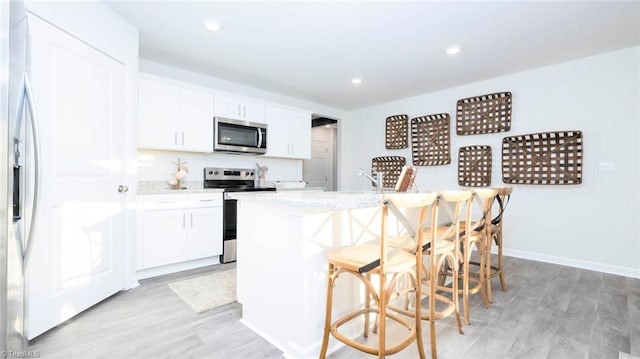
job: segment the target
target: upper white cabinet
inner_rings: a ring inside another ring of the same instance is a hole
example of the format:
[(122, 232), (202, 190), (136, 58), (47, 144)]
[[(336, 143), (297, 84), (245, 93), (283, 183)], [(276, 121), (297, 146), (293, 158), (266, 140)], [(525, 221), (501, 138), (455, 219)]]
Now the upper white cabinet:
[(265, 119), (265, 106), (261, 103), (238, 98), (215, 96), (215, 115), (221, 117), (236, 119), (254, 122), (264, 123)]
[(292, 158), (307, 159), (311, 157), (311, 113), (287, 108), (267, 105), (265, 111), (265, 118), (268, 125), (267, 152), (266, 156), (271, 157)]
[(139, 79), (139, 148), (203, 152), (213, 152), (213, 131), (214, 99), (213, 94), (206, 91), (163, 81), (159, 79), (143, 77)]

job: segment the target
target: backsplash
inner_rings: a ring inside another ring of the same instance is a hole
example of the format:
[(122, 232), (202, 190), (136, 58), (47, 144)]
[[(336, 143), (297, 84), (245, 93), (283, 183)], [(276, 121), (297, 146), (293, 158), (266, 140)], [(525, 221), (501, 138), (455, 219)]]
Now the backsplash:
[(302, 160), (271, 158), (261, 156), (239, 155), (214, 153), (212, 154), (147, 150), (140, 149), (138, 153), (138, 181), (166, 181), (170, 178), (170, 174), (176, 172), (176, 165), (172, 162), (177, 162), (178, 158), (186, 162), (190, 173), (186, 176), (185, 181), (203, 181), (203, 168), (208, 167), (241, 168), (256, 168), (256, 162), (269, 168), (266, 177), (266, 181), (298, 181), (302, 179)]

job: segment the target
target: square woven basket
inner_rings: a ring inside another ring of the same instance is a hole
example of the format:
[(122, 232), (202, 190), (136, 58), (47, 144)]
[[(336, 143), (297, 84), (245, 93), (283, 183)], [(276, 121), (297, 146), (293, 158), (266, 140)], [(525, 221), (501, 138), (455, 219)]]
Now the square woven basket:
[(396, 115), (390, 116), (386, 118), (385, 135), (385, 149), (403, 149), (408, 147), (408, 115), (404, 114)]
[(461, 135), (485, 134), (509, 131), (511, 126), (511, 113), (512, 97), (510, 92), (501, 92), (462, 99), (457, 101), (456, 126), (456, 134)]
[(503, 182), (509, 184), (561, 185), (573, 185), (582, 183), (583, 132), (577, 131), (563, 131), (528, 134), (503, 138), (502, 145), (502, 172)]
[(431, 166), (448, 164), (451, 162), (450, 149), (450, 116), (445, 112), (440, 114), (436, 114), (418, 117), (411, 119), (412, 160), (414, 165), (419, 166)]
[(377, 172), (383, 172), (383, 188), (395, 188), (396, 184), (401, 173), (403, 167), (406, 163), (406, 158), (401, 156), (382, 156), (378, 157), (374, 157), (372, 160), (372, 175), (375, 179)]
[(460, 186), (475, 187), (487, 187), (491, 185), (492, 165), (492, 152), (490, 146), (483, 145), (481, 146), (468, 146), (460, 148), (458, 156), (458, 182)]

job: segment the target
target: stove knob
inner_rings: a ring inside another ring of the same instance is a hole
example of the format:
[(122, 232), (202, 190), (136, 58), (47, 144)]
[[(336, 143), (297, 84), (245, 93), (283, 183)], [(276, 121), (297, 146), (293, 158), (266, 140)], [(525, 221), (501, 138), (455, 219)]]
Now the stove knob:
[(219, 171), (215, 171), (214, 174), (215, 175), (217, 176), (219, 173)]
[(214, 174), (213, 173), (213, 171), (209, 170), (208, 173), (210, 175)]
[(251, 173), (250, 171), (250, 175), (253, 176), (254, 174), (253, 170)]
[(245, 171), (245, 177), (248, 177), (250, 174), (251, 173), (247, 171), (246, 173)]

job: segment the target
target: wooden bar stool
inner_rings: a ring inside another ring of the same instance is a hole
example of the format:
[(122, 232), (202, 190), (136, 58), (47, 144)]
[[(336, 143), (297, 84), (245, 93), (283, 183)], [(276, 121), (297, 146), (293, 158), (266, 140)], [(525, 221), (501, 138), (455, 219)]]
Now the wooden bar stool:
[[(486, 266), (485, 262), (486, 260), (487, 242), (490, 237), (489, 232), (490, 227), (486, 224), (490, 222), (491, 209), (491, 205), (498, 191), (492, 189), (476, 189), (472, 191), (472, 200), (468, 202), (465, 208), (464, 220), (460, 221), (459, 228), (460, 229), (459, 238), (460, 245), (459, 262), (461, 267), (459, 276), (462, 278), (462, 286), (457, 292), (462, 295), (463, 301), (463, 308), (465, 323), (470, 325), (470, 308), (469, 301), (470, 295), (480, 293), (482, 297), (483, 306), (488, 309), (488, 300), (486, 290), (486, 277), (485, 272)], [(471, 257), (474, 250), (478, 252), (480, 260), (478, 264), (479, 272), (471, 272), (470, 265), (476, 263), (471, 261)], [(452, 278), (452, 283), (455, 283), (454, 279), (456, 276), (450, 267), (446, 274)], [(455, 289), (453, 287), (443, 287), (444, 290), (455, 293)], [(476, 211), (472, 210), (475, 206), (478, 210)], [(445, 282), (442, 279), (440, 283)]]
[[(493, 298), (491, 284), (491, 279), (497, 276), (500, 277), (501, 288), (505, 293), (507, 290), (506, 282), (504, 276), (503, 249), (503, 215), (511, 195), (513, 191), (512, 187), (497, 188), (496, 202), (498, 206), (497, 215), (491, 220), (490, 240), (488, 240), (486, 252), (487, 253), (485, 275), (486, 273), (486, 282), (488, 301), (493, 304)], [(493, 243), (497, 245), (498, 259), (497, 267), (491, 264), (491, 252)]]
[[(463, 210), (472, 199), (472, 191), (443, 191), (438, 193), (438, 200), (437, 205), (432, 207), (431, 213), (420, 218), (420, 231), (423, 236), (422, 254), (426, 259), (427, 264), (419, 276), (421, 284), (418, 290), (421, 300), (410, 303), (405, 303), (404, 307), (390, 306), (389, 309), (406, 315), (415, 315), (415, 310), (409, 310), (410, 304), (415, 307), (420, 307), (419, 315), (422, 320), (429, 321), (432, 358), (437, 358), (437, 346), (435, 322), (451, 315), (455, 316), (459, 333), (463, 334), (459, 311), (458, 292), (458, 278), (459, 248), (460, 222), (464, 215)], [(441, 293), (448, 288), (438, 285), (439, 279), (444, 273), (446, 263), (451, 270), (451, 275), (456, 279), (452, 281), (453, 293), (450, 298)], [(411, 250), (416, 247), (403, 245), (401, 238), (390, 239), (394, 246), (401, 246), (406, 250)], [(423, 309), (422, 304), (422, 298), (428, 300), (428, 307)], [(449, 222), (445, 225), (438, 225), (442, 222)], [(414, 287), (409, 291), (417, 291)]]
[[(463, 287), (462, 289), (465, 323), (469, 325), (470, 321), (469, 296), (476, 293), (480, 292), (482, 297), (483, 306), (488, 309), (488, 299), (486, 291), (487, 285), (485, 272), (486, 270), (487, 244), (490, 240), (490, 230), (491, 206), (497, 195), (497, 190), (493, 189), (475, 189), (473, 192), (474, 202), (479, 210), (474, 214), (473, 210), (469, 209), (469, 220), (464, 223), (464, 232), (461, 236), (462, 242)], [(480, 258), (479, 268), (479, 272), (470, 271), (471, 257), (474, 246), (477, 251)]]
[[(335, 250), (328, 255), (329, 263), (325, 323), (320, 359), (326, 357), (330, 334), (338, 340), (356, 349), (382, 358), (400, 351), (416, 341), (420, 358), (425, 358), (422, 336), (420, 306), (415, 307), (412, 318), (406, 318), (388, 310), (388, 302), (394, 294), (398, 278), (408, 277), (413, 287), (418, 287), (417, 273), (422, 273), (422, 252), (418, 249), (423, 247), (423, 233), (417, 230), (418, 226), (412, 224), (401, 211), (419, 211), (421, 219), (437, 201), (437, 193), (422, 193), (416, 194), (400, 193), (383, 195), (381, 226), (379, 243), (358, 245)], [(333, 321), (331, 317), (334, 285), (342, 274), (348, 274), (358, 279), (365, 287), (365, 300), (364, 307), (353, 311)], [(364, 315), (364, 337), (368, 337), (369, 316), (372, 312), (378, 314), (378, 345), (374, 346), (363, 344), (339, 332), (341, 326), (359, 317)], [(408, 244), (412, 240), (415, 244), (413, 254), (398, 247), (391, 247), (387, 242), (389, 229), (394, 226), (389, 224), (390, 216), (400, 224), (395, 226), (403, 228), (408, 234), (405, 238)], [(386, 338), (388, 318), (409, 329), (406, 337), (393, 346), (387, 346)], [(370, 276), (375, 274), (379, 279), (377, 289)], [(420, 292), (415, 290), (415, 302), (420, 303)], [(369, 303), (373, 299), (373, 306)]]

